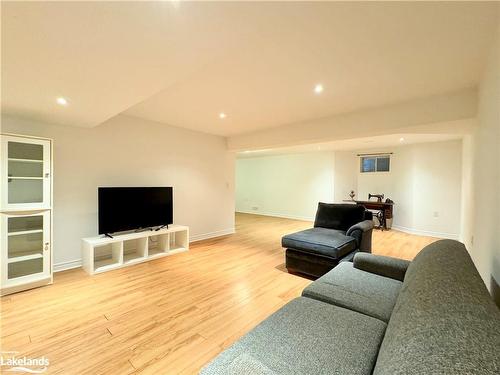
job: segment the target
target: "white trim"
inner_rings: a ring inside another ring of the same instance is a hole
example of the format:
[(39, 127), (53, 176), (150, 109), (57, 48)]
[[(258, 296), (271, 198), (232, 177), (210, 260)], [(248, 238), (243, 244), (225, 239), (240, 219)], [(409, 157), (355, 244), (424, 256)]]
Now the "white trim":
[(284, 214), (271, 212), (266, 212), (248, 211), (238, 210), (235, 212), (239, 213), (250, 214), (255, 215), (266, 216), (282, 218), (291, 219), (297, 220), (314, 222), (315, 218), (313, 217), (301, 216)]
[[(392, 224), (392, 228), (399, 231), (411, 234), (423, 236), (427, 236), (439, 238), (459, 240), (459, 236), (458, 234), (438, 232), (420, 230), (396, 225)], [(314, 221), (314, 218), (310, 217), (307, 217), (291, 215), (275, 213), (237, 210), (236, 212), (240, 213), (256, 215), (267, 216), (306, 221)]]
[(43, 258), (43, 254), (37, 253), (36, 254), (32, 254), (28, 255), (15, 257), (11, 258), (8, 258), (7, 263), (9, 264), (14, 263), (27, 261), (28, 260), (41, 259)]
[(233, 227), (234, 228), (230, 228), (213, 232), (206, 233), (204, 234), (194, 235), (190, 236), (190, 240), (189, 238), (190, 243), (212, 238), (233, 234), (235, 233), (235, 228)]
[(57, 263), (53, 265), (53, 272), (59, 272), (71, 269), (78, 268), (82, 266), (82, 259), (75, 259), (77, 260), (63, 262)]
[(403, 232), (416, 235), (433, 237), (447, 239), (459, 240), (459, 236), (458, 234), (439, 232), (428, 231), (409, 228), (393, 224), (392, 227), (394, 229)]
[[(235, 232), (235, 228), (231, 228), (227, 229), (198, 235), (190, 236), (190, 242), (194, 242), (206, 239), (208, 239), (236, 233)], [(54, 264), (53, 272), (59, 272), (71, 269), (82, 267), (82, 259), (78, 259), (70, 261), (62, 262)]]
[(9, 133), (8, 132), (6, 133), (0, 132), (0, 135), (8, 136), (25, 138), (29, 139), (33, 139), (46, 140), (53, 141), (53, 138), (42, 137), (30, 135), (23, 134)]
[(313, 217), (302, 216), (296, 215), (283, 214), (281, 213), (270, 212), (250, 211), (238, 210), (235, 212), (254, 215), (256, 215), (274, 217), (281, 218), (297, 220), (306, 221), (310, 221), (312, 222), (316, 219)]

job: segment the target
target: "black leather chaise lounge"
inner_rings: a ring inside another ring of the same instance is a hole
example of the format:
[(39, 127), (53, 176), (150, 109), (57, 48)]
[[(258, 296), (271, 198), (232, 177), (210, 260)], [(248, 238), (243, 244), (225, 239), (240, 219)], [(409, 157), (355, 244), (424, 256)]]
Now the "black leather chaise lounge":
[(371, 253), (371, 240), (373, 227), (372, 214), (362, 206), (349, 204), (329, 204), (319, 202), (313, 228), (287, 235), (282, 238), (282, 245), (286, 250), (286, 267), (291, 272), (300, 273), (315, 277), (319, 277), (331, 270), (341, 261), (351, 261), (358, 251)]

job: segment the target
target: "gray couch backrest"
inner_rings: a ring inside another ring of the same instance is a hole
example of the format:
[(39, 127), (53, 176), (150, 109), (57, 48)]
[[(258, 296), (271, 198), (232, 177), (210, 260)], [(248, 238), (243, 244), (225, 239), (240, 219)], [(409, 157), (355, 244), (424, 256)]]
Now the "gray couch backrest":
[(364, 220), (365, 220), (365, 213), (366, 209), (362, 205), (344, 204), (332, 204), (320, 202), (319, 201), (314, 224), (314, 227), (318, 227), (346, 231), (352, 226)]
[(442, 240), (425, 247), (408, 267), (403, 286), (390, 319), (373, 374), (500, 374), (500, 312), (492, 300), (464, 245), (456, 241)]

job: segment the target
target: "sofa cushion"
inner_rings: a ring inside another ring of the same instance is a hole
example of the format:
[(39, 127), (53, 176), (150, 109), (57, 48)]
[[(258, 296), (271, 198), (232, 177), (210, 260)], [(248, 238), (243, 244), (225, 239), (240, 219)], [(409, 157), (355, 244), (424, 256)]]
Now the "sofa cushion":
[(201, 373), (205, 375), (240, 374), (256, 375), (287, 374), (371, 374), (384, 333), (386, 324), (379, 320), (345, 309), (308, 298), (299, 297), (286, 305), (260, 324), (204, 368)]
[(314, 227), (318, 227), (341, 230), (345, 232), (352, 226), (360, 222), (365, 220), (365, 209), (362, 205), (346, 204), (330, 204), (319, 202), (314, 224)]
[(442, 240), (429, 245), (420, 252), (408, 268), (402, 288), (389, 323), (377, 362), (374, 374), (500, 374), (500, 312), (493, 302), (465, 247), (460, 242), (449, 240)]
[(362, 313), (386, 322), (390, 321), (389, 320), (402, 285), (400, 281), (367, 272), (354, 268), (352, 263), (348, 262), (342, 262), (332, 270), (311, 284), (303, 291), (302, 295), (306, 297), (312, 298)]
[(282, 246), (286, 248), (298, 249), (308, 253), (319, 254), (335, 259), (339, 259), (346, 254), (356, 249), (356, 241), (353, 237), (347, 236), (342, 231), (322, 228), (312, 228), (306, 230), (286, 235), (282, 239)]

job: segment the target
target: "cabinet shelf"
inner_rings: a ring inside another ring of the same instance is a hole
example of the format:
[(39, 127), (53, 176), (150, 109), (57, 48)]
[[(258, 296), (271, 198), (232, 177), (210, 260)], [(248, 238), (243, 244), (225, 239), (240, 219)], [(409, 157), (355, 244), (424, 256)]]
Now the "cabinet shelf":
[(8, 263), (14, 263), (21, 262), (29, 260), (38, 259), (43, 258), (43, 254), (39, 253), (35, 254), (32, 254), (23, 256), (19, 256), (11, 258), (8, 259)]
[(142, 256), (135, 253), (131, 253), (133, 254), (124, 254), (124, 258), (123, 263), (125, 264), (137, 262), (142, 261), (140, 260), (145, 259), (145, 256)]
[(43, 164), (43, 160), (31, 159), (13, 158), (8, 158), (8, 161), (20, 162), (31, 163), (38, 163)]
[(113, 259), (111, 258), (106, 258), (108, 259), (96, 260), (94, 263), (94, 268), (96, 273), (99, 272), (103, 272), (107, 270), (110, 270), (116, 267), (119, 263)]
[(160, 257), (165, 255), (165, 251), (156, 247), (152, 248), (149, 248), (148, 251), (148, 256), (149, 258)]
[(148, 237), (141, 237), (143, 238), (133, 239), (123, 241), (123, 264), (138, 262), (145, 258), (147, 255)]
[(184, 247), (180, 245), (175, 245), (177, 246), (171, 246), (169, 250), (170, 253), (175, 252), (180, 252), (185, 251), (185, 247)]
[(30, 234), (39, 233), (43, 233), (43, 229), (37, 229), (35, 230), (29, 230), (13, 232), (9, 232), (8, 235), (9, 236), (23, 235)]
[(187, 226), (171, 225), (170, 228), (165, 228), (158, 231), (150, 231), (118, 235), (112, 238), (102, 236), (82, 239), (82, 249), (83, 267), (85, 271), (91, 275), (143, 262), (161, 257), (175, 254), (181, 252), (188, 251), (189, 247), (189, 230)]
[(10, 179), (23, 180), (43, 180), (43, 177), (21, 177), (11, 176), (6, 177), (10, 180)]

